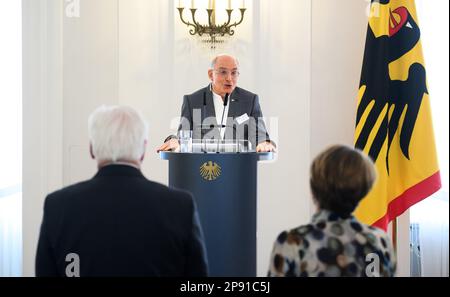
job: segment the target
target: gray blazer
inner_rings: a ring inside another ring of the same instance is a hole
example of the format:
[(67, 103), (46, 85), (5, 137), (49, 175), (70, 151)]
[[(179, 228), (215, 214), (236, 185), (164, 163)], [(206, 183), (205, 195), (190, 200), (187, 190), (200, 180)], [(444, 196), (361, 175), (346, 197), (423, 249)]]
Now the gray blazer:
[[(226, 126), (225, 135), (225, 139), (230, 140), (249, 140), (254, 148), (260, 143), (264, 141), (271, 141), (267, 132), (263, 118), (258, 96), (237, 86), (230, 96), (228, 103), (229, 104), (228, 119), (223, 121)], [(184, 95), (180, 123), (178, 130), (193, 130), (193, 139), (219, 139), (219, 125), (217, 122), (213, 100), (213, 95), (209, 85), (189, 95)]]

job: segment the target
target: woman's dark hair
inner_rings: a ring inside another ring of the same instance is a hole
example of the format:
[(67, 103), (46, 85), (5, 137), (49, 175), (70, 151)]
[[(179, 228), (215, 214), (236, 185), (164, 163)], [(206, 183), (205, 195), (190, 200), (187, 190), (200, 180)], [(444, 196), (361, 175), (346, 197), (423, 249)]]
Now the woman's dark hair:
[(331, 147), (317, 156), (312, 163), (310, 173), (310, 184), (313, 196), (318, 204), (319, 208), (328, 210), (336, 213), (344, 217), (348, 216), (353, 212), (360, 201), (370, 190), (376, 178), (376, 172), (373, 163), (369, 157), (360, 151), (343, 145), (337, 145)]

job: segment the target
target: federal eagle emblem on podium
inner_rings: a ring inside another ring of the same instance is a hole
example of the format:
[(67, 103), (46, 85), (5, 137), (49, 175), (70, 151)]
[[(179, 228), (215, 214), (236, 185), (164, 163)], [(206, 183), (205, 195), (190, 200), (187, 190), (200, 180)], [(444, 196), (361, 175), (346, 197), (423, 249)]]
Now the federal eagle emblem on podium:
[(210, 161), (203, 163), (202, 167), (201, 165), (200, 168), (200, 174), (205, 180), (210, 181), (216, 180), (221, 174), (221, 168), (217, 163)]

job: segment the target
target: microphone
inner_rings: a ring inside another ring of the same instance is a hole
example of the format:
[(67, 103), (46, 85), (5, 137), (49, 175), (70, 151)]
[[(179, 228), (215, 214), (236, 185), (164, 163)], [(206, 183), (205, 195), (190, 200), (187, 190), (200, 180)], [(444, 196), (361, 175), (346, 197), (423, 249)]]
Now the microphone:
[(204, 91), (203, 96), (203, 103), (202, 114), (200, 124), (201, 128), (200, 129), (201, 140), (203, 140), (203, 121), (205, 117), (206, 119), (206, 91)]
[(229, 94), (230, 93), (226, 93), (223, 104), (224, 108), (223, 110), (222, 117), (220, 124), (220, 128), (224, 127), (223, 126), (223, 122), (225, 111), (226, 108), (228, 104)]
[[(221, 119), (219, 129), (219, 133), (220, 141), (222, 138), (222, 132), (223, 122), (223, 118), (225, 115), (225, 110), (227, 107), (228, 103), (228, 99), (230, 96), (230, 94), (226, 93), (225, 95), (225, 99), (223, 100), (223, 104), (222, 121)], [(217, 151), (219, 151), (219, 142), (217, 142)]]
[(225, 108), (228, 104), (229, 96), (231, 94), (227, 93), (226, 93), (224, 101), (224, 106)]

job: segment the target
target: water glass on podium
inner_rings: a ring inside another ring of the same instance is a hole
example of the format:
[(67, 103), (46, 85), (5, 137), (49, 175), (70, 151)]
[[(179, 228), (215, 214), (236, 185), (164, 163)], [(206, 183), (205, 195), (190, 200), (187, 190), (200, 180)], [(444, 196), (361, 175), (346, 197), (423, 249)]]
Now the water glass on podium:
[(192, 151), (192, 131), (190, 130), (181, 130), (179, 131), (180, 151), (182, 153), (191, 153)]

